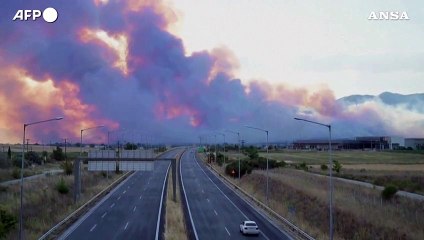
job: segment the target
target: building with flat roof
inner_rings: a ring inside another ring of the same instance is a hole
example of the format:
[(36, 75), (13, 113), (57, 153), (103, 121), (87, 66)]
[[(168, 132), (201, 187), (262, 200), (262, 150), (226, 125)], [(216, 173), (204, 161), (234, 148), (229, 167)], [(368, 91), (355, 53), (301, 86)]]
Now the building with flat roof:
[(405, 147), (408, 148), (410, 147), (411, 148), (415, 150), (422, 149), (424, 149), (424, 138), (406, 138), (405, 141)]
[(358, 143), (361, 144), (363, 149), (377, 149), (382, 150), (389, 149), (391, 150), (400, 148), (405, 146), (405, 142), (404, 138), (393, 136), (369, 136), (367, 137), (357, 137), (355, 138)]
[[(364, 150), (368, 149), (373, 150), (385, 150), (389, 149), (391, 150), (400, 148), (405, 146), (405, 139), (400, 137), (384, 136), (368, 136), (366, 137), (357, 137), (354, 139), (336, 139), (332, 140), (332, 149), (338, 150), (360, 149)], [(328, 150), (329, 144), (328, 139), (313, 139), (311, 140), (297, 140), (293, 142), (293, 148), (296, 149), (325, 150)], [(422, 144), (420, 141), (418, 144)]]

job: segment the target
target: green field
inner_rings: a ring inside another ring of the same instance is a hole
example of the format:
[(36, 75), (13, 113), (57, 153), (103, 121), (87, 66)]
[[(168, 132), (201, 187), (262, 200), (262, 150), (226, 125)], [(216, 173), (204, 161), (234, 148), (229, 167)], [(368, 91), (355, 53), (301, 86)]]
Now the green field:
[[(333, 151), (332, 155), (332, 159), (340, 162), (343, 164), (424, 164), (424, 153), (408, 152), (384, 151), (381, 152), (377, 151)], [(268, 157), (275, 160), (280, 161), (282, 160), (288, 163), (300, 163), (304, 162), (309, 165), (323, 164), (327, 164), (329, 156), (328, 152), (320, 151), (301, 151), (287, 150), (283, 152), (270, 152), (268, 155), (262, 152), (258, 154), (263, 157)]]

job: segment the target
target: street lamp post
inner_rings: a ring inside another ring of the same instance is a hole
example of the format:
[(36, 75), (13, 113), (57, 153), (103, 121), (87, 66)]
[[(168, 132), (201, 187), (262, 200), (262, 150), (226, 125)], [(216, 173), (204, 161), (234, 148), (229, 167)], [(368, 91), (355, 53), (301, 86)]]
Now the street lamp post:
[[(77, 175), (76, 180), (75, 178), (76, 185), (74, 199), (75, 203), (79, 198), (81, 189), (81, 172), (80, 161), (77, 161), (76, 164), (78, 164), (77, 171), (76, 173), (75, 171), (75, 175)], [(95, 129), (105, 127), (104, 125), (100, 125), (98, 126), (82, 129), (80, 131), (80, 160), (82, 159), (82, 155), (83, 137), (83, 132), (87, 130)]]
[(94, 129), (105, 127), (104, 125), (100, 125), (98, 126), (93, 127), (82, 129), (81, 128), (80, 134), (81, 132), (80, 137), (80, 159), (82, 156), (82, 152), (83, 136), (83, 131)]
[(241, 172), (240, 165), (240, 134), (239, 132), (235, 132), (230, 130), (225, 130), (228, 132), (235, 134), (237, 134), (238, 138), (238, 157), (237, 155), (238, 163), (238, 175), (239, 181), (241, 177), (240, 173), (241, 175), (240, 170)]
[(223, 136), (224, 141), (223, 145), (224, 157), (224, 167), (225, 165), (225, 144), (226, 138), (224, 137), (226, 137), (224, 133), (217, 133), (222, 136)]
[(333, 209), (332, 211), (333, 205), (333, 189), (332, 170), (332, 148), (331, 125), (329, 124), (325, 124), (305, 119), (301, 118), (294, 118), (295, 120), (302, 121), (322, 126), (327, 127), (329, 131), (329, 173), (330, 181), (329, 179), (330, 184), (329, 203), (329, 209), (330, 221), (329, 226), (330, 236), (330, 240), (333, 240)]
[(215, 159), (214, 159), (217, 163), (217, 141), (216, 134), (214, 134), (215, 142)]
[(24, 171), (24, 155), (25, 143), (26, 127), (32, 125), (49, 122), (52, 121), (62, 120), (64, 118), (62, 117), (58, 117), (50, 119), (41, 121), (40, 121), (28, 123), (24, 123), (23, 134), (22, 154), (21, 163), (21, 173), (20, 192), (20, 210), (19, 239), (22, 240), (23, 238), (23, 187), (24, 179), (23, 175)]
[(268, 150), (269, 146), (268, 145), (269, 131), (264, 129), (259, 128), (245, 125), (245, 127), (258, 130), (266, 133), (266, 150), (267, 154), (266, 161), (266, 200), (268, 206), (269, 204), (269, 169)]

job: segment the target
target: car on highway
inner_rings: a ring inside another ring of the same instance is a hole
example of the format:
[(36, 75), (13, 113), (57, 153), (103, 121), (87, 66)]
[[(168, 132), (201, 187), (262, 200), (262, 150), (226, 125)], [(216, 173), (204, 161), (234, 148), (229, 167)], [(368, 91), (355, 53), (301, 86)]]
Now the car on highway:
[(243, 234), (251, 234), (258, 235), (259, 233), (259, 229), (256, 223), (257, 222), (251, 221), (243, 221), (240, 225), (240, 232)]

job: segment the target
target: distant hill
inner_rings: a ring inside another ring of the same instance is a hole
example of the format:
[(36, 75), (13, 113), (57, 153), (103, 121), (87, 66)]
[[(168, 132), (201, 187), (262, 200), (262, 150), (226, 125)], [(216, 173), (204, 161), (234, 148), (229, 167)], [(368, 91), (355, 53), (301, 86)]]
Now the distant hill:
[(396, 93), (384, 92), (376, 96), (370, 95), (353, 95), (344, 97), (337, 100), (340, 103), (344, 105), (356, 105), (361, 104), (365, 102), (372, 101), (380, 101), (386, 105), (395, 106), (401, 106), (413, 111), (424, 113), (424, 93), (420, 93), (414, 94), (404, 95)]

